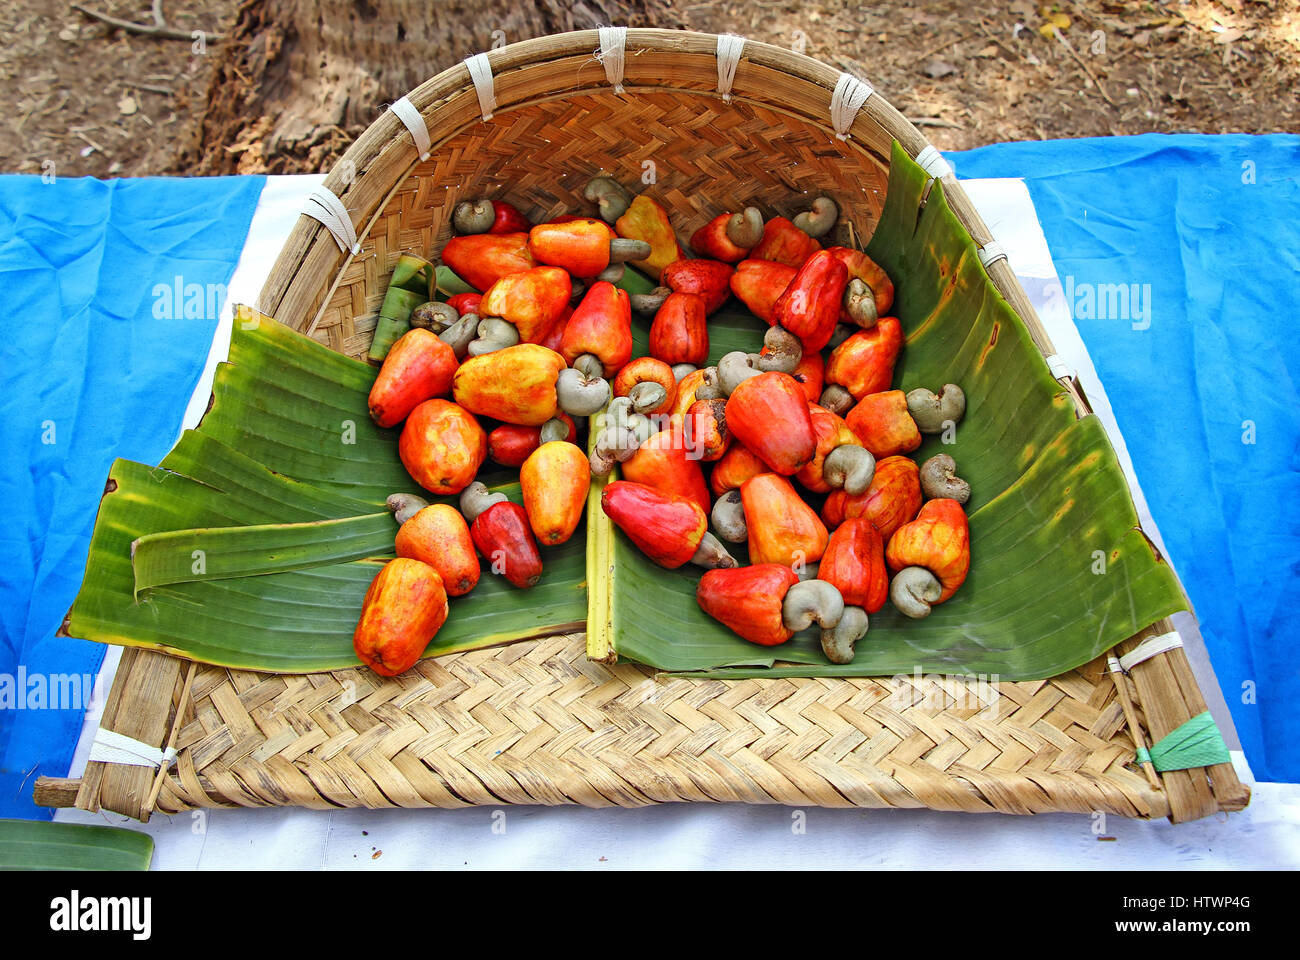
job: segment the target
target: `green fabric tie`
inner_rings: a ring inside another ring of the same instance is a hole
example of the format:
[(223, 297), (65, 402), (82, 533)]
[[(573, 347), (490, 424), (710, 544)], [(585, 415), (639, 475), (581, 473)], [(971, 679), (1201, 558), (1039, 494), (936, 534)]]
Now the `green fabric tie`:
[(1137, 763), (1152, 762), (1156, 770), (1161, 772), (1201, 767), (1231, 762), (1230, 753), (1209, 712), (1206, 711), (1193, 717), (1172, 731), (1149, 749), (1139, 748), (1136, 752)]

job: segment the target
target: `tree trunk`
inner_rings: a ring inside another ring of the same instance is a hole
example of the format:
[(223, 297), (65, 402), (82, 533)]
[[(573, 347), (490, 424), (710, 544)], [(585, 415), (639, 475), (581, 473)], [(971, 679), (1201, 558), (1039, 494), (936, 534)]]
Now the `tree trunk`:
[(176, 168), (194, 174), (317, 172), (326, 170), (383, 108), (434, 74), (492, 46), (558, 32), (609, 25), (680, 27), (666, 0), (335, 0), (244, 0), (231, 34), (218, 51), (206, 109), (191, 144), (183, 151)]

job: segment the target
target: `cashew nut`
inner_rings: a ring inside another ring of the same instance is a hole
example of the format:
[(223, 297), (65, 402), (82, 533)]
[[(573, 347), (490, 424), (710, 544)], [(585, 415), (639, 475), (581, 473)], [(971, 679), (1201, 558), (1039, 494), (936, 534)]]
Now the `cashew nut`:
[(918, 388), (908, 392), (906, 398), (908, 409), (919, 430), (923, 433), (932, 434), (942, 432), (948, 422), (957, 423), (963, 417), (966, 407), (966, 398), (961, 388), (954, 384), (945, 384), (937, 395), (925, 388)]
[(839, 623), (844, 611), (844, 602), (840, 591), (829, 582), (817, 579), (802, 580), (791, 586), (784, 597), (782, 608), (782, 619), (785, 627), (796, 632), (805, 629), (815, 622), (824, 628), (833, 628)]
[(459, 234), (482, 234), (489, 231), (495, 220), (495, 211), (492, 202), (486, 198), (474, 201), (463, 201), (456, 206), (453, 213), (453, 226)]
[(713, 527), (721, 538), (733, 543), (745, 542), (748, 537), (747, 523), (739, 490), (731, 490), (719, 497), (712, 508), (711, 519)]
[(851, 663), (854, 658), (856, 642), (866, 635), (869, 625), (867, 612), (862, 608), (855, 606), (845, 606), (839, 623), (833, 628), (821, 630), (821, 644), (823, 652), (832, 663), (841, 664)]
[(600, 217), (608, 223), (613, 223), (626, 212), (631, 203), (631, 195), (620, 183), (608, 176), (600, 175), (589, 181), (584, 190), (584, 199), (597, 203)]
[(863, 447), (855, 444), (843, 444), (829, 451), (823, 462), (823, 480), (833, 488), (843, 488), (850, 496), (859, 496), (867, 491), (873, 479), (876, 462), (874, 456)]
[(477, 327), (478, 338), (468, 343), (467, 352), (469, 356), (479, 356), (518, 344), (520, 339), (518, 330), (514, 325), (502, 318), (489, 316), (481, 319)]
[(746, 250), (750, 250), (759, 245), (762, 238), (764, 227), (763, 217), (758, 209), (753, 206), (747, 206), (742, 213), (733, 214), (728, 220), (725, 232), (729, 240), (738, 247)]
[(561, 371), (556, 382), (557, 401), (560, 409), (574, 417), (588, 417), (605, 407), (610, 398), (610, 387), (607, 381), (600, 377), (586, 377), (578, 370), (570, 368)]
[(619, 263), (629, 261), (645, 260), (651, 256), (653, 247), (646, 241), (628, 238), (616, 238), (610, 241), (609, 258), (611, 263)]
[(924, 462), (920, 469), (920, 484), (926, 499), (952, 499), (963, 505), (968, 501), (971, 493), (969, 483), (955, 474), (956, 468), (954, 459), (949, 454), (937, 454)]
[(539, 429), (539, 444), (557, 441), (566, 441), (569, 436), (569, 424), (557, 417), (546, 421)]
[(694, 393), (694, 399), (699, 400), (724, 399), (720, 386), (718, 369), (715, 365), (704, 369), (703, 376)]
[(621, 280), (626, 272), (626, 265), (621, 262), (617, 263), (612, 263), (603, 270), (596, 278), (597, 281), (603, 281), (616, 284)]
[(845, 323), (837, 323), (828, 342), (828, 347), (833, 350), (855, 333), (858, 328), (851, 324)]
[(794, 226), (802, 230), (812, 237), (819, 238), (829, 233), (838, 219), (839, 213), (838, 207), (834, 201), (824, 196), (819, 196), (813, 201), (811, 210), (799, 214), (793, 220)]
[(768, 352), (759, 356), (757, 366), (762, 371), (778, 371), (784, 373), (793, 373), (802, 359), (802, 343), (798, 338), (779, 325), (774, 325), (765, 333), (764, 344)]
[(829, 384), (824, 389), (819, 399), (819, 405), (842, 418), (854, 405), (855, 401), (851, 393), (845, 388), (837, 384)]
[(912, 566), (903, 569), (896, 574), (890, 586), (890, 597), (895, 607), (906, 616), (917, 619), (925, 618), (931, 611), (931, 605), (939, 600), (942, 593), (942, 587), (937, 578), (926, 567)]
[(662, 384), (652, 381), (642, 381), (634, 386), (627, 395), (633, 409), (636, 413), (645, 414), (653, 411), (662, 406), (667, 397), (666, 390)]
[(444, 302), (431, 301), (415, 307), (410, 316), (410, 325), (414, 328), (428, 329), (435, 333), (441, 333), (456, 322), (461, 317), (456, 308)]
[(506, 495), (501, 493), (491, 493), (482, 481), (473, 481), (462, 492), (459, 499), (460, 509), (467, 522), (471, 523), (482, 513), (495, 504), (507, 501)]
[(469, 344), (476, 338), (480, 318), (475, 314), (471, 313), (463, 316), (444, 331), (438, 334), (439, 338), (451, 346), (458, 360), (462, 360), (467, 356)]
[(719, 540), (706, 530), (690, 562), (696, 565), (709, 569), (737, 567), (737, 561), (728, 552)]
[[(763, 372), (756, 364), (759, 355), (746, 353), (742, 351), (732, 351), (722, 357), (717, 366), (718, 376), (718, 389), (723, 397), (728, 397), (741, 382)], [(696, 390), (696, 399), (703, 399)]]
[(575, 358), (572, 367), (588, 378), (597, 378), (603, 376), (603, 362), (595, 354), (585, 353)]
[(842, 302), (843, 308), (857, 326), (866, 329), (874, 327), (879, 319), (874, 292), (866, 282), (855, 276), (846, 286)]
[(694, 364), (686, 363), (680, 363), (672, 366), (671, 369), (676, 382), (680, 383), (685, 377), (696, 370), (697, 368)]
[(657, 312), (672, 291), (669, 287), (662, 286), (654, 288), (649, 294), (632, 294), (629, 298), (630, 308), (636, 313), (646, 315), (653, 315)]
[(386, 500), (386, 505), (393, 513), (395, 519), (399, 525), (404, 523), (421, 510), (428, 506), (428, 501), (418, 496), (407, 493), (396, 493), (389, 496)]
[(624, 462), (634, 453), (639, 444), (631, 430), (619, 423), (608, 426), (598, 434), (589, 458), (592, 473), (597, 476), (606, 476), (612, 469), (615, 462)]

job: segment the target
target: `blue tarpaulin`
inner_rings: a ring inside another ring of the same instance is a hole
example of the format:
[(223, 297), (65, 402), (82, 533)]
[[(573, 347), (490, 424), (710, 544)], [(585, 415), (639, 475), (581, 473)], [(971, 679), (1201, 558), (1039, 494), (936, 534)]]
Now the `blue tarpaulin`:
[(998, 145), (948, 155), (959, 178), (1023, 177), (1030, 192), (1077, 327), (1107, 392), (1155, 521), (1196, 612), (1205, 642), (1252, 770), (1258, 780), (1300, 781), (1300, 602), (1300, 399), (1296, 385), (1300, 361), (1300, 136), (1153, 135)]
[(5, 389), (0, 394), (0, 593), (0, 817), (48, 817), (31, 802), (32, 781), (39, 775), (65, 776), (82, 724), (87, 691), (82, 677), (94, 678), (106, 649), (98, 644), (54, 636), (80, 585), (96, 509), (110, 465), (117, 456), (155, 464), (169, 451), (210, 348), (224, 287), (238, 259), (265, 178), (97, 180), (0, 176), (0, 287), (5, 295), (7, 321), (0, 352)]

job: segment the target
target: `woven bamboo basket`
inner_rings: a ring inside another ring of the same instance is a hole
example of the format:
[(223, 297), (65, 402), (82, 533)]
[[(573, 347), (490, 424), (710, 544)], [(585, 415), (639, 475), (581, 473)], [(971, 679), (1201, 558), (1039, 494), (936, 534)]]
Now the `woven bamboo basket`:
[[(262, 674), (196, 664), (148, 650), (126, 649), (106, 706), (103, 727), (179, 753), (170, 770), (92, 762), (79, 780), (42, 778), (35, 796), (48, 805), (110, 810), (136, 818), (199, 807), (456, 807), (474, 804), (638, 805), (682, 801), (914, 808), (1023, 814), (1056, 811), (1189, 820), (1244, 807), (1250, 795), (1229, 764), (1157, 774), (1133, 765), (1135, 747), (1158, 740), (1207, 707), (1181, 648), (1159, 654), (1122, 675), (1109, 673), (1103, 658), (1046, 681), (998, 684), (996, 704), (972, 706), (959, 678), (916, 677), (903, 699), (885, 678), (704, 680), (664, 677), (632, 662), (590, 662), (581, 633), (540, 638), (429, 660), (390, 680), (363, 669), (300, 676)], [(630, 29), (622, 58), (603, 57), (597, 30), (512, 43), (489, 54), (490, 95), (463, 64), (443, 72), (407, 95), (426, 125), (430, 143), (425, 160), (399, 116), (387, 111), (360, 137), (324, 182), (342, 200), (360, 243), (355, 254), (315, 219), (301, 217), (260, 295), (259, 310), (351, 357), (365, 356), (392, 266), (404, 250), (432, 256), (450, 235), (450, 212), (460, 199), (506, 196), (534, 220), (582, 207), (581, 186), (600, 169), (635, 184), (653, 163), (657, 197), (690, 230), (709, 217), (756, 202), (791, 216), (805, 192), (836, 196), (846, 220), (869, 236), (881, 212), (893, 139), (916, 158), (929, 144), (879, 93), (847, 112), (835, 92), (843, 76), (826, 65), (768, 44), (746, 43), (729, 90), (715, 35)], [(1047, 356), (1053, 346), (1004, 259), (989, 264), (989, 275)], [(948, 202), (980, 247), (993, 238), (954, 178), (942, 178)], [(1172, 628), (1166, 619), (1119, 646), (1119, 653)], [(1088, 402), (1072, 379), (1061, 381), (1085, 415)]]

